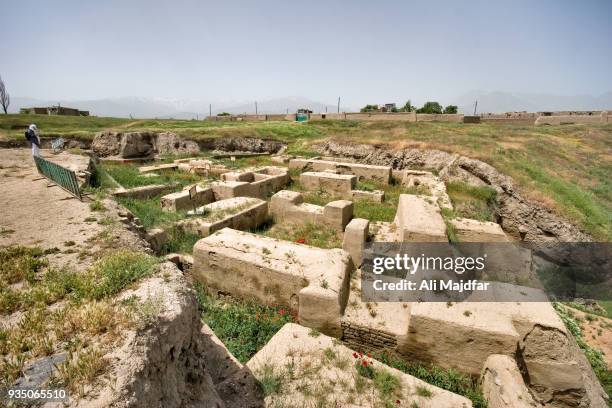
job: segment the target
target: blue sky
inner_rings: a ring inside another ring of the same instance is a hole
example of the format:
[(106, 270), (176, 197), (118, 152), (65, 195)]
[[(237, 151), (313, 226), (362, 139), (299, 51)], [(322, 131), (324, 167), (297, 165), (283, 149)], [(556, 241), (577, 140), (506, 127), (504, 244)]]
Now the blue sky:
[(229, 101), (263, 99), (296, 95), (334, 104), (338, 95), (355, 105), (370, 102), (436, 99), (447, 102), (470, 90), (597, 95), (612, 90), (612, 1), (438, 1), (434, 2), (388, 1), (211, 1), (11, 1), (1, 0), (0, 51), (0, 74), (13, 95), (49, 99), (81, 99), (125, 96), (161, 97)]

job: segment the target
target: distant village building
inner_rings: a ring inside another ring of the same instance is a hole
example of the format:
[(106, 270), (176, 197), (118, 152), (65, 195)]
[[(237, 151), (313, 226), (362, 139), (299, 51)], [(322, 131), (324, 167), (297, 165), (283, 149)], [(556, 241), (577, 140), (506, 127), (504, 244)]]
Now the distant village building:
[(21, 114), (31, 114), (54, 115), (79, 116), (89, 116), (89, 111), (84, 111), (73, 108), (65, 107), (58, 105), (54, 106), (42, 107), (35, 107), (21, 108), (20, 111)]
[(382, 108), (382, 112), (394, 112), (397, 110), (396, 105), (396, 103), (386, 103)]

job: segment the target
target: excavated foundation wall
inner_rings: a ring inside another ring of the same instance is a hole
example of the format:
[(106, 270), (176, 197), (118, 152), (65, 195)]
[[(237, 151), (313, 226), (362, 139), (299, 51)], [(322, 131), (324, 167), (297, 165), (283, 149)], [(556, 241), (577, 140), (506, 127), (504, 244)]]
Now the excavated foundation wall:
[(592, 241), (592, 238), (577, 227), (548, 210), (528, 201), (519, 194), (514, 185), (512, 178), (504, 175), (487, 163), (459, 155), (436, 150), (408, 149), (394, 150), (362, 144), (350, 145), (328, 142), (314, 147), (323, 155), (332, 155), (353, 158), (364, 164), (383, 165), (390, 166), (394, 169), (424, 168), (437, 170), (444, 181), (459, 180), (478, 186), (488, 185), (496, 189), (498, 202), (497, 218), (504, 231), (515, 238), (526, 241), (548, 241), (552, 239), (564, 242), (581, 242)]

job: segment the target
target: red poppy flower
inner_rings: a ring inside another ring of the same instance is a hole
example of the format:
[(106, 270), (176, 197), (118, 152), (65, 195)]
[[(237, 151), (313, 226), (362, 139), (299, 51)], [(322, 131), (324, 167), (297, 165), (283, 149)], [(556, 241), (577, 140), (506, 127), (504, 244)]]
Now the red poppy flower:
[(297, 239), (296, 242), (301, 244), (305, 244), (306, 241), (305, 238), (302, 237), (302, 238)]
[(398, 404), (400, 404), (400, 400), (396, 400), (396, 404), (400, 405)]
[(372, 357), (370, 353), (368, 353), (367, 356), (369, 358), (371, 358)]
[(355, 358), (359, 358), (358, 357), (357, 353), (353, 353), (353, 357)]
[(280, 309), (279, 312), (280, 315), (283, 316), (287, 313), (286, 312), (285, 309)]
[(367, 366), (368, 363), (364, 360), (362, 363), (363, 366)]

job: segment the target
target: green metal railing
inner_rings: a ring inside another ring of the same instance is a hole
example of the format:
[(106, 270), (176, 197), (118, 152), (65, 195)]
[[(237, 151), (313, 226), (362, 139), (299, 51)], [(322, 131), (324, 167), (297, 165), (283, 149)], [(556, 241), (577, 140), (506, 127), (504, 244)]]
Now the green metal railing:
[(59, 186), (82, 201), (82, 197), (77, 178), (75, 172), (38, 156), (33, 156), (39, 173), (55, 183)]

